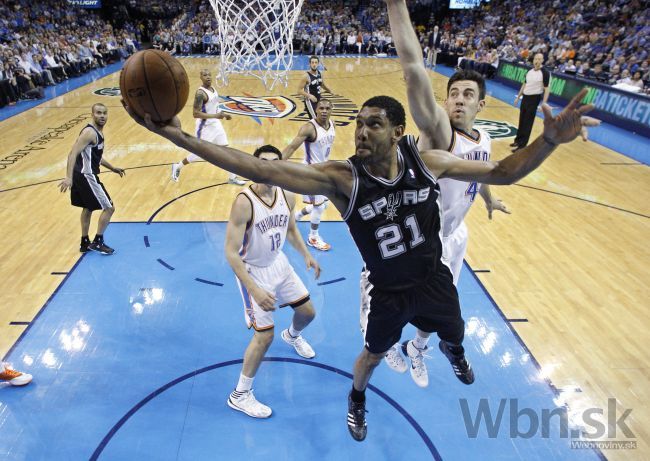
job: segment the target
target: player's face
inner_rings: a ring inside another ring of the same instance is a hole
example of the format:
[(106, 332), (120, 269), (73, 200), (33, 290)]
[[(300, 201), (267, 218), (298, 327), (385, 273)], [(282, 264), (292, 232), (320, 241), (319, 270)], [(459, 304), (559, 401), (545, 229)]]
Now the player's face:
[(318, 103), (316, 110), (317, 117), (318, 121), (321, 125), (327, 123), (330, 117), (332, 109), (332, 105), (328, 102), (323, 101)]
[(96, 125), (100, 126), (104, 126), (107, 120), (107, 108), (103, 106), (99, 105), (98, 105), (93, 108), (92, 116), (93, 114), (93, 120)]
[(201, 72), (200, 77), (203, 84), (204, 85), (206, 86), (210, 86), (212, 81), (211, 72)]
[(311, 59), (310, 62), (310, 68), (312, 71), (316, 71), (318, 67), (319, 63), (319, 60), (317, 59)]
[(484, 107), (485, 101), (480, 99), (479, 88), (476, 82), (469, 80), (462, 80), (453, 83), (449, 90), (447, 98), (445, 102), (445, 108), (448, 115), (453, 126), (467, 131), (471, 129), (477, 113)]
[[(268, 161), (275, 161), (280, 160), (277, 154), (270, 152), (263, 152), (257, 157), (261, 160)], [(263, 184), (266, 186), (271, 188), (275, 186), (268, 184)]]
[(385, 109), (381, 108), (365, 106), (359, 113), (356, 118), (355, 141), (355, 151), (356, 155), (364, 159), (369, 159), (375, 155), (379, 161), (390, 149), (394, 140), (399, 139), (402, 127), (394, 127), (387, 117)]

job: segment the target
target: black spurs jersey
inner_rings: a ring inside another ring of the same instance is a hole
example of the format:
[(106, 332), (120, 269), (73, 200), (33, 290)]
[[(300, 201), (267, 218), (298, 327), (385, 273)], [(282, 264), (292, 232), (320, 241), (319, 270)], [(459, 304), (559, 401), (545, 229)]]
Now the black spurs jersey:
[(310, 72), (307, 72), (308, 77), (309, 81), (305, 87), (305, 91), (314, 96), (319, 100), (321, 99), (321, 93), (322, 77), (321, 73), (318, 69), (315, 75)]
[(369, 282), (382, 291), (401, 291), (425, 283), (438, 269), (442, 252), (440, 190), (436, 179), (425, 166), (419, 155), (415, 139), (411, 135), (402, 137), (398, 145), (399, 174), (391, 181), (371, 175), (357, 156), (348, 159), (353, 171), (354, 183), (348, 209), (343, 217), (369, 271)]
[(100, 163), (102, 158), (104, 147), (104, 137), (93, 125), (89, 124), (85, 128), (90, 127), (95, 131), (97, 138), (96, 143), (87, 145), (77, 157), (75, 162), (74, 171), (84, 174), (99, 174), (100, 168)]

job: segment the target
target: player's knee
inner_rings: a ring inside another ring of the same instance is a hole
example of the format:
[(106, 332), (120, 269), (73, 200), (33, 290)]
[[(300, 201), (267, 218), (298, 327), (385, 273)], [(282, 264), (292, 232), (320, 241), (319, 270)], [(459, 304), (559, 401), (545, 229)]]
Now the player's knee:
[(259, 331), (255, 331), (254, 338), (258, 345), (265, 348), (269, 347), (273, 341), (274, 337), (274, 328), (268, 328), (270, 329)]
[(319, 205), (313, 205), (313, 208), (311, 214), (311, 222), (314, 223), (320, 223), (321, 219), (326, 207), (326, 203), (322, 203)]
[(315, 318), (316, 314), (315, 310), (311, 301), (309, 301), (301, 306), (297, 309), (296, 310), (304, 319), (310, 321), (310, 322)]

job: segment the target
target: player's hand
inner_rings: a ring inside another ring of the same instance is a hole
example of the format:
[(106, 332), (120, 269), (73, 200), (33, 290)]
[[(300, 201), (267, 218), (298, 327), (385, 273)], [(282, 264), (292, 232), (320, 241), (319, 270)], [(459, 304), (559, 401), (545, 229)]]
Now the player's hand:
[(314, 269), (315, 277), (316, 280), (320, 277), (321, 269), (317, 261), (309, 254), (305, 257), (305, 259), (307, 270)]
[(275, 305), (276, 299), (274, 295), (259, 287), (257, 287), (253, 290), (251, 290), (251, 294), (256, 303), (265, 311), (272, 311), (276, 310)]
[(549, 104), (542, 104), (542, 110), (544, 114), (544, 127), (543, 136), (547, 143), (558, 144), (567, 143), (573, 140), (580, 134), (584, 142), (588, 137), (587, 127), (591, 127), (600, 125), (600, 121), (583, 115), (594, 108), (594, 104), (583, 105), (579, 107), (580, 101), (587, 95), (587, 89), (585, 88), (576, 95), (558, 116), (553, 116)]
[(136, 121), (137, 123), (153, 132), (158, 134), (168, 139), (172, 140), (179, 136), (183, 136), (180, 120), (176, 116), (166, 122), (154, 122), (151, 118), (149, 114), (145, 114), (144, 118), (135, 113), (126, 103), (124, 100), (120, 100), (123, 106), (132, 119)]
[(120, 177), (122, 177), (126, 174), (124, 169), (117, 167), (115, 167), (111, 170), (115, 173), (120, 175)]
[(313, 102), (313, 103), (317, 103), (318, 101), (316, 97), (314, 95), (310, 94), (309, 96), (309, 100)]
[(513, 106), (514, 105), (516, 107), (518, 103), (520, 98), (518, 97), (520, 96), (516, 96), (514, 100)]
[(231, 115), (227, 113), (223, 113), (222, 116), (223, 119), (227, 120), (231, 120), (232, 118), (232, 116)]
[(493, 211), (500, 211), (507, 214), (511, 214), (511, 213), (506, 206), (501, 200), (496, 198), (492, 198), (490, 202), (486, 202), (486, 206), (488, 213), (488, 217), (491, 221)]
[(72, 187), (72, 180), (66, 178), (59, 183), (60, 190), (61, 192), (65, 192)]

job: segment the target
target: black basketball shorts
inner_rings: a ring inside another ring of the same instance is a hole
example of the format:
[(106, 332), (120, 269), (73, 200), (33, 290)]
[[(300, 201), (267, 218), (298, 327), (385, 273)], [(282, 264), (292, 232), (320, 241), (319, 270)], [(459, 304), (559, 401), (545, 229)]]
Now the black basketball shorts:
[(71, 190), (71, 205), (81, 207), (92, 211), (102, 209), (107, 209), (113, 206), (112, 201), (108, 193), (96, 174), (84, 174), (75, 171), (73, 177), (73, 182)]
[(454, 344), (461, 344), (464, 337), (464, 321), (461, 314), (457, 291), (450, 270), (444, 264), (439, 264), (439, 270), (428, 280), (410, 289), (396, 292), (383, 290), (368, 281), (368, 272), (364, 270), (361, 276), (361, 329), (364, 336), (365, 346), (371, 353), (383, 353), (400, 340), (403, 327), (410, 323), (422, 331), (430, 333), (436, 332), (440, 338)]

